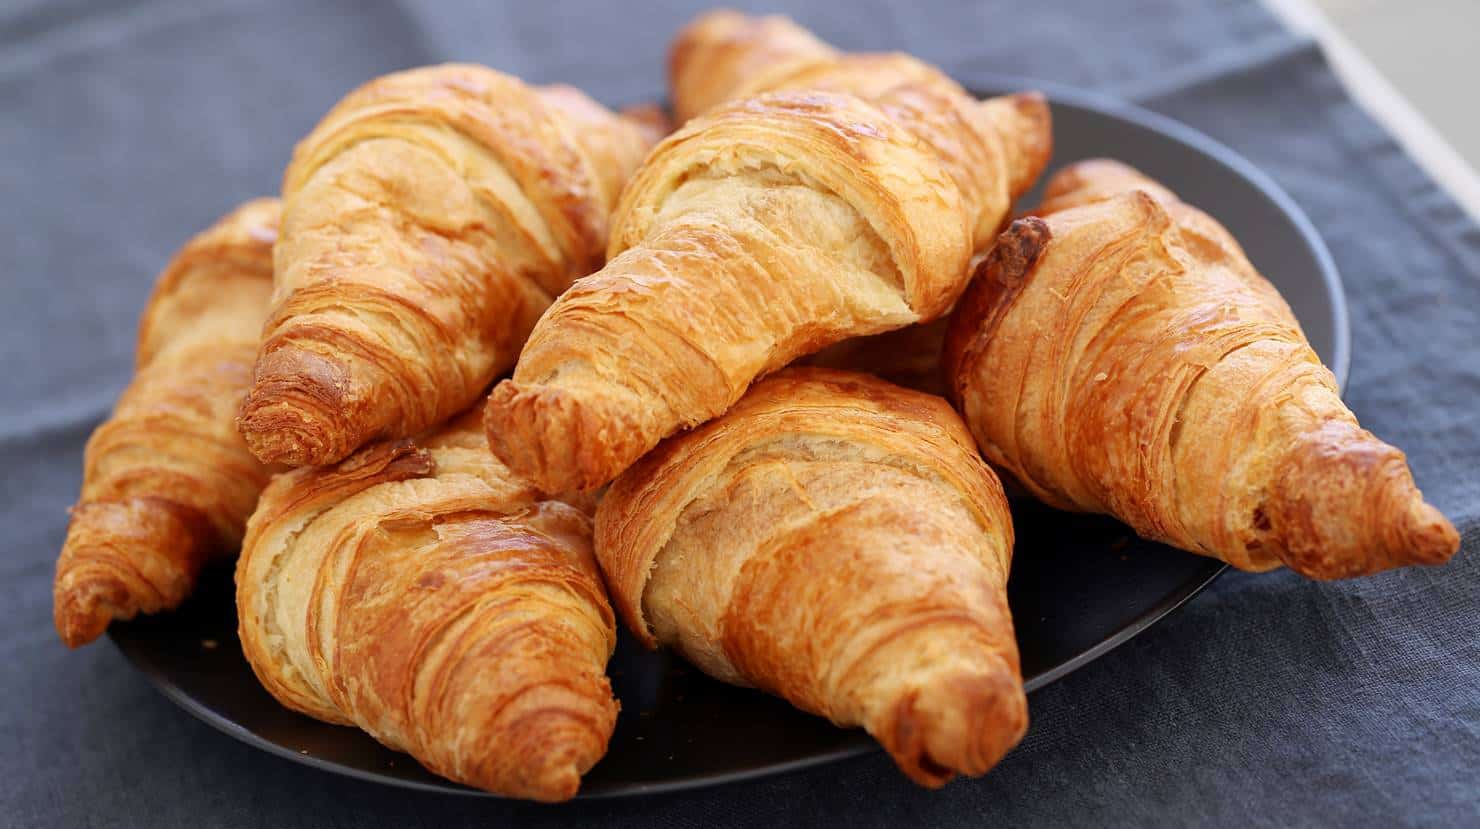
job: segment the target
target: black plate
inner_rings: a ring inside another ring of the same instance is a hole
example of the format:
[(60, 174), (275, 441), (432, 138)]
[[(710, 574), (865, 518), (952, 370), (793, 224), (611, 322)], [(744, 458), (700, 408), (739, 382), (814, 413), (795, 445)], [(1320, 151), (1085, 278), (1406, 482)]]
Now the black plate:
[[(840, 729), (764, 694), (723, 685), (704, 676), (669, 654), (644, 652), (624, 634), (609, 669), (623, 709), (607, 757), (585, 777), (580, 797), (597, 798), (670, 791), (761, 776), (821, 763), (874, 749), (875, 743), (860, 731)], [(1121, 158), (1170, 186), (1189, 201), (1212, 209), (1244, 245), (1256, 266), (1282, 290), (1318, 352), (1344, 382), (1349, 357), (1347, 321), (1339, 279), (1326, 249), (1298, 207), (1262, 174), (1228, 149), (1188, 128), (1135, 107), (1049, 87), (1055, 115), (1056, 163), (1100, 155)], [(1009, 589), (1028, 690), (1050, 683), (1123, 643), (1195, 595), (1221, 572), (1223, 564), (1136, 539), (1124, 526), (1104, 518), (1056, 513), (1022, 501), (1013, 505), (1018, 541)], [(356, 729), (327, 725), (283, 709), (258, 685), (237, 642), (230, 568), (208, 570), (196, 597), (176, 612), (113, 627), (110, 635), (121, 650), (166, 696), (209, 724), (254, 746), (318, 768), (395, 785), (457, 793), (476, 793), (429, 774), (410, 758), (387, 749)], [(1046, 86), (1004, 78), (988, 88), (1008, 90)]]

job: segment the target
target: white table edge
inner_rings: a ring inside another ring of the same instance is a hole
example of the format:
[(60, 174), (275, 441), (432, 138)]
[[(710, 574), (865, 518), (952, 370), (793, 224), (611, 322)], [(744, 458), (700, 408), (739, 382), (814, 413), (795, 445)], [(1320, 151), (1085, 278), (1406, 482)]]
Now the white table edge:
[(1264, 0), (1266, 6), (1290, 28), (1309, 35), (1319, 43), (1336, 73), (1356, 99), (1375, 119), (1390, 131), (1398, 142), (1437, 183), (1448, 192), (1473, 219), (1480, 223), (1480, 175), (1398, 91), (1354, 44), (1332, 24), (1325, 14), (1309, 0)]

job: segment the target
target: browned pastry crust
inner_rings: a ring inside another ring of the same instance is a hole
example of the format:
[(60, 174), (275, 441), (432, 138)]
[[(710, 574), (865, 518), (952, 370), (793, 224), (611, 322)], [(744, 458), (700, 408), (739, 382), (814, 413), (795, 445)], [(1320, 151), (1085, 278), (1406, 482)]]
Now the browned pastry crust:
[(983, 774), (1022, 737), (1027, 724), (1026, 704), (1005, 590), (1013, 540), (1008, 507), (997, 479), (980, 459), (964, 425), (943, 399), (893, 386), (870, 376), (819, 368), (790, 368), (756, 384), (728, 414), (664, 442), (615, 481), (597, 510), (597, 553), (625, 624), (647, 645), (669, 644), (706, 672), (728, 682), (762, 688), (842, 725), (862, 725), (887, 749), (904, 772), (921, 785), (938, 787), (957, 774)]
[(591, 551), (590, 500), (546, 500), (489, 456), (475, 417), (465, 417), (424, 439), (375, 443), (335, 467), (301, 468), (274, 478), (251, 519), (237, 570), (237, 595), (242, 649), (263, 685), (285, 706), (326, 721), (357, 725), (388, 746), (409, 752), (432, 771), (462, 783), (511, 796), (553, 801), (574, 797), (581, 776), (604, 754), (618, 711), (603, 669), (615, 646), (615, 622)]
[[(943, 316), (963, 288), (972, 254), (995, 236), (1014, 196), (1029, 185), (1047, 160), (1047, 111), (1040, 97), (1028, 94), (981, 106), (940, 72), (905, 55), (855, 55), (808, 63), (770, 81), (775, 91), (719, 105), (660, 143), (634, 177), (614, 214), (609, 264), (562, 295), (535, 327), (511, 379), (497, 385), (486, 410), (490, 445), (505, 463), (549, 491), (596, 487), (610, 480), (665, 436), (723, 413), (755, 378), (841, 339), (886, 331)], [(731, 44), (726, 57), (744, 60), (743, 50)]]
[(543, 309), (576, 278), (600, 266), (607, 237), (609, 213), (624, 182), (656, 135), (655, 125), (620, 119), (570, 87), (531, 88), (494, 70), (472, 65), (442, 65), (395, 73), (368, 83), (341, 101), (297, 148), (285, 175), (282, 240), (277, 246), (275, 306), (265, 329), (252, 388), (241, 410), (240, 428), (253, 452), (262, 459), (296, 465), (335, 462), (372, 439), (413, 435), (465, 409), (513, 364), (524, 338)]
[(1054, 507), (1115, 515), (1143, 535), (1256, 572), (1284, 565), (1313, 579), (1357, 576), (1407, 564), (1444, 562), (1459, 548), (1457, 531), (1418, 492), (1402, 452), (1361, 429), (1276, 289), (1257, 273), (1231, 235), (1217, 222), (1127, 166), (1104, 159), (1071, 166), (1050, 181), (1042, 216), (1018, 220), (1003, 234), (954, 314), (945, 349), (946, 379), (985, 456)]
[(160, 276), (140, 322), (134, 377), (108, 420), (96, 429), (87, 444), (81, 497), (73, 512), (54, 581), (54, 622), (65, 644), (75, 648), (98, 637), (111, 621), (175, 607), (191, 592), (202, 564), (214, 554), (234, 553), (245, 523), (269, 474), (251, 455), (234, 428), (235, 411), (248, 384), (271, 289), (271, 250), (280, 211), (276, 199), (262, 199), (245, 204), (187, 243)]

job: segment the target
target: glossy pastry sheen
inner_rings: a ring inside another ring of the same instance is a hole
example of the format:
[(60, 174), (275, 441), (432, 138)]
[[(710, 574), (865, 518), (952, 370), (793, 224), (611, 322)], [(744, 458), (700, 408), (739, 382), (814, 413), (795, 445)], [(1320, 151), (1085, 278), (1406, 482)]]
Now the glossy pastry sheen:
[(1458, 549), (1455, 528), (1418, 492), (1402, 452), (1361, 429), (1282, 298), (1254, 269), (1232, 236), (1217, 222), (1123, 164), (1095, 160), (1070, 167), (1051, 180), (1041, 216), (1018, 220), (1003, 234), (954, 314), (945, 352), (948, 383), (985, 456), (1053, 507), (1113, 514), (1143, 535), (1253, 571), (1286, 566), (1312, 578), (1353, 577), (1407, 564), (1444, 562)]
[(271, 250), (279, 216), (276, 199), (248, 202), (187, 243), (161, 275), (140, 321), (134, 376), (108, 420), (96, 429), (87, 444), (81, 497), (73, 511), (54, 582), (54, 621), (61, 637), (72, 648), (96, 639), (111, 621), (175, 607), (191, 592), (202, 564), (213, 555), (234, 553), (245, 523), (268, 476), (235, 431), (235, 414), (248, 384), (271, 289)]
[(1023, 95), (979, 104), (936, 70), (905, 55), (855, 55), (810, 64), (773, 82), (765, 94), (719, 105), (658, 145), (628, 186), (614, 215), (609, 264), (562, 295), (535, 327), (511, 379), (497, 385), (487, 407), (490, 446), (505, 462), (549, 491), (596, 487), (608, 481), (666, 436), (725, 412), (755, 378), (839, 340), (893, 329), (943, 316), (964, 286), (973, 253), (992, 239), (1016, 194), (1030, 185), (1046, 161), (1049, 140), (1046, 108), (1039, 96)]
[(512, 796), (551, 801), (572, 798), (582, 775), (604, 754), (618, 712), (603, 668), (615, 645), (614, 620), (592, 555), (589, 501), (546, 500), (490, 457), (475, 418), (464, 418), (423, 439), (376, 443), (336, 466), (298, 469), (273, 479), (250, 522), (237, 572), (237, 598), (242, 649), (265, 687), (285, 706), (326, 721), (357, 725), (388, 746), (409, 752), (434, 772), (461, 783)]
[(938, 787), (956, 774), (983, 774), (1024, 734), (1026, 704), (1005, 590), (1013, 540), (1007, 504), (996, 478), (980, 459), (962, 422), (943, 400), (863, 375), (818, 368), (792, 368), (760, 382), (726, 415), (665, 442), (617, 479), (597, 510), (597, 552), (623, 620), (643, 643), (671, 645), (704, 671), (724, 681), (762, 688), (842, 725), (862, 725), (884, 746), (906, 774), (924, 786)]
[(441, 65), (387, 75), (356, 90), (338, 104), (297, 148), (285, 175), (282, 239), (277, 247), (275, 305), (266, 327), (252, 388), (241, 412), (240, 429), (258, 458), (295, 465), (335, 462), (371, 439), (412, 435), (465, 409), (513, 364), (524, 338), (543, 309), (576, 278), (599, 267), (607, 238), (608, 216), (621, 187), (655, 136), (646, 125), (615, 116), (570, 87), (530, 88), (512, 77), (474, 65)]

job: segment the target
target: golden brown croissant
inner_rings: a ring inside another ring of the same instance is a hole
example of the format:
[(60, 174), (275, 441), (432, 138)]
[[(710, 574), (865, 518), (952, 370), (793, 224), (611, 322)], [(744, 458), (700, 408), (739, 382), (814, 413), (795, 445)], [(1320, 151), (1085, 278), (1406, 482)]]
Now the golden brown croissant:
[(862, 725), (888, 750), (902, 770), (920, 784), (936, 788), (957, 774), (983, 774), (1022, 737), (1026, 727), (1026, 702), (1005, 591), (1013, 538), (1007, 503), (995, 476), (980, 459), (963, 423), (943, 400), (858, 374), (819, 368), (790, 368), (758, 383), (729, 413), (691, 432), (668, 439), (615, 481), (597, 511), (597, 552), (624, 622), (649, 648), (662, 641), (718, 679), (762, 688), (842, 725)]
[(613, 217), (609, 264), (562, 295), (535, 327), (511, 379), (497, 385), (487, 407), (490, 446), (508, 465), (549, 491), (596, 487), (608, 481), (669, 434), (719, 415), (735, 402), (755, 378), (829, 344), (943, 316), (963, 288), (974, 249), (991, 241), (1016, 193), (1028, 186), (1047, 160), (1047, 115), (1041, 97), (1025, 95), (981, 106), (936, 70), (904, 55), (842, 56), (777, 81), (788, 90), (722, 104), (660, 143), (629, 184)]
[(439, 65), (384, 76), (354, 91), (336, 106), (297, 148), (285, 175), (282, 238), (276, 249), (276, 289), (251, 390), (241, 410), (240, 430), (260, 459), (297, 465), (335, 462), (374, 438), (407, 436), (443, 421), (475, 402), (497, 375), (509, 369), (537, 316), (573, 279), (599, 267), (607, 237), (608, 215), (625, 180), (657, 134), (650, 124), (620, 119), (570, 87), (530, 88), (513, 78), (477, 65)]
[(112, 620), (174, 608), (191, 592), (202, 564), (214, 554), (234, 553), (246, 521), (269, 474), (250, 453), (235, 429), (236, 409), (250, 381), (261, 326), (267, 312), (272, 276), (271, 251), (280, 209), (275, 199), (260, 199), (245, 204), (187, 243), (162, 273), (141, 318), (134, 376), (109, 419), (93, 432), (86, 449), (83, 486), (58, 563), (54, 587), (54, 622), (65, 644), (75, 648), (98, 637)]
[(1278, 291), (1256, 272), (1232, 237), (1219, 223), (1121, 163), (1095, 160), (1067, 168), (1049, 183), (1043, 217), (1022, 218), (1003, 234), (952, 318), (945, 354), (947, 382), (986, 457), (1054, 507), (1115, 515), (1143, 535), (1250, 570), (1267, 570), (1283, 564), (1313, 579), (1355, 576), (1406, 564), (1443, 562), (1458, 549), (1455, 528), (1418, 492), (1402, 453), (1360, 428)]
[(264, 686), (284, 705), (322, 720), (357, 725), (388, 746), (408, 752), (437, 774), (499, 794), (550, 801), (573, 797), (582, 774), (603, 756), (618, 712), (603, 668), (615, 645), (615, 622), (591, 551), (590, 503), (546, 500), (490, 457), (475, 417), (465, 417), (424, 439), (374, 443), (335, 467), (301, 468), (274, 478), (251, 519), (237, 571), (237, 597), (242, 649)]

